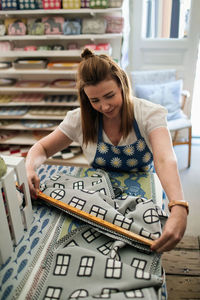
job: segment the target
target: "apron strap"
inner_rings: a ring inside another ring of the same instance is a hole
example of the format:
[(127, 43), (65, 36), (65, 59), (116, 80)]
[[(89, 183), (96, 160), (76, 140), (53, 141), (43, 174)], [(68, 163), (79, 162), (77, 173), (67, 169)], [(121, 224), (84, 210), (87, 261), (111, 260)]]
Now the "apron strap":
[(133, 126), (137, 139), (140, 139), (141, 137), (140, 131), (137, 123), (134, 117)]

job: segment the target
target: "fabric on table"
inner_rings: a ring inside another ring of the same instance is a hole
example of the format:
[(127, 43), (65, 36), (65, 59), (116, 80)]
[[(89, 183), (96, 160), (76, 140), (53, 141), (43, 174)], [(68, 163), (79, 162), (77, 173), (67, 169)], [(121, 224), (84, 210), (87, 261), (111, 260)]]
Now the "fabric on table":
[[(19, 244), (15, 247), (12, 255), (4, 265), (0, 266), (0, 296), (1, 300), (8, 299), (20, 299), (20, 295), (23, 289), (32, 273), (33, 268), (37, 268), (37, 274), (47, 269), (43, 269), (43, 266), (37, 265), (37, 261), (53, 229), (56, 229), (49, 242), (52, 249), (52, 251), (47, 250), (47, 255), (62, 248), (62, 243), (66, 242), (77, 235), (78, 239), (80, 236), (80, 232), (90, 226), (84, 224), (77, 219), (66, 214), (60, 214), (59, 210), (34, 201), (33, 206), (34, 210), (33, 215), (34, 217), (31, 229), (26, 233)], [(109, 176), (113, 187), (120, 187), (123, 193), (116, 199), (122, 201), (129, 196), (135, 196), (147, 198), (152, 198), (154, 204), (156, 200), (154, 184), (154, 174), (141, 172), (137, 173), (125, 173), (109, 172)], [(42, 185), (51, 176), (60, 173), (77, 177), (88, 177), (92, 176), (97, 172), (92, 168), (83, 168), (49, 165), (42, 165), (37, 171)], [(112, 290), (104, 290), (104, 294), (107, 293), (103, 298), (108, 298), (110, 293), (109, 299), (129, 299), (136, 297), (149, 300), (153, 294), (152, 299), (157, 299), (157, 289), (151, 288), (144, 288), (110, 294)], [(126, 248), (133, 249), (133, 247), (127, 244), (123, 247), (124, 242), (115, 241), (110, 237), (98, 232), (105, 241), (105, 247), (102, 248), (104, 253), (103, 255), (109, 253), (111, 245), (113, 245), (112, 257), (113, 257), (116, 247), (120, 245), (120, 256)], [(35, 293), (37, 288), (39, 288), (37, 275), (33, 281), (33, 285), (29, 287), (29, 295)], [(166, 299), (166, 291), (164, 286), (162, 289), (162, 299)], [(128, 264), (127, 260), (124, 260), (129, 256), (123, 255), (123, 263)], [(82, 244), (84, 241), (80, 242), (80, 246), (84, 248)], [(101, 238), (95, 240), (100, 242)], [(89, 247), (94, 244), (90, 242)], [(94, 246), (92, 250), (97, 251)], [(158, 263), (158, 268), (160, 273), (160, 267)], [(84, 299), (95, 299), (88, 297)], [(78, 296), (74, 298), (78, 299)]]
[[(149, 247), (124, 237), (118, 235), (110, 230), (108, 231), (96, 225), (88, 224), (90, 225), (83, 225), (65, 236), (51, 248), (47, 255), (40, 273), (40, 280), (37, 287), (36, 285), (27, 297), (33, 299), (54, 299), (56, 294), (57, 299), (104, 298), (112, 293), (121, 299), (126, 299), (129, 292), (131, 296), (137, 291), (141, 294), (143, 299), (158, 299), (156, 290), (161, 286), (163, 281), (160, 263), (160, 255), (151, 251)], [(160, 219), (166, 219), (166, 215), (161, 210), (157, 208), (153, 201), (138, 197), (128, 196), (120, 200), (114, 198), (112, 187), (106, 172), (97, 171), (90, 177), (81, 177), (58, 173), (54, 173), (41, 187), (43, 192), (52, 197), (89, 213), (102, 219), (113, 223), (119, 226), (149, 238), (157, 238), (161, 233), (161, 226)], [(85, 219), (85, 223), (89, 223)]]

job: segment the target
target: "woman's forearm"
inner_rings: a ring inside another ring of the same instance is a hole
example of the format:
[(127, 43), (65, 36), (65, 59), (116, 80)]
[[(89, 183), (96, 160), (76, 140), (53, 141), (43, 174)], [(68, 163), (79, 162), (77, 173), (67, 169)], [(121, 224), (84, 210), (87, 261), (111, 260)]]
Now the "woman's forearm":
[(160, 180), (162, 186), (166, 194), (169, 201), (174, 200), (184, 200), (184, 195), (177, 166), (176, 159), (167, 159), (167, 157), (164, 161), (160, 162), (155, 162), (155, 169), (158, 176)]
[(27, 157), (26, 158), (26, 168), (29, 169), (33, 170), (35, 171), (40, 165), (46, 161), (47, 157), (46, 153), (41, 143), (39, 142), (38, 142), (33, 146), (32, 146), (28, 153)]

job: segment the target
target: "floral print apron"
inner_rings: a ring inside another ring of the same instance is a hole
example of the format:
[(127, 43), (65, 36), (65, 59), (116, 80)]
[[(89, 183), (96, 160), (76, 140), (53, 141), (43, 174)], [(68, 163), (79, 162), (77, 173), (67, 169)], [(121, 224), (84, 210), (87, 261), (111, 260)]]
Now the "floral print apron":
[(133, 122), (133, 126), (137, 139), (133, 144), (122, 146), (115, 146), (111, 144), (107, 143), (103, 141), (103, 137), (102, 118), (101, 118), (99, 123), (99, 127), (97, 148), (94, 160), (92, 164), (93, 168), (99, 168), (104, 169), (110, 171), (131, 172), (144, 171), (149, 171), (152, 166), (153, 156), (144, 139), (141, 135), (137, 123), (135, 119)]

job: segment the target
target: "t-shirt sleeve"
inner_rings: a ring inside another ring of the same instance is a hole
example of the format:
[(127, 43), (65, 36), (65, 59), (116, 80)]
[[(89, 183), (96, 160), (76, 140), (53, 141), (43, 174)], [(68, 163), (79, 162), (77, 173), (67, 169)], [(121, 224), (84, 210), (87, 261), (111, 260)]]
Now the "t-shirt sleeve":
[(73, 141), (77, 142), (81, 144), (82, 144), (82, 138), (81, 121), (80, 108), (78, 108), (71, 111), (68, 111), (66, 116), (63, 121), (59, 124), (58, 128)]
[(151, 131), (157, 128), (163, 127), (167, 127), (167, 118), (166, 120), (167, 114), (167, 109), (162, 106), (158, 104), (155, 104), (149, 101), (142, 99), (138, 99), (133, 103), (135, 103), (134, 110), (136, 115), (136, 119), (141, 130), (141, 131), (145, 131), (143, 132), (148, 135)]

